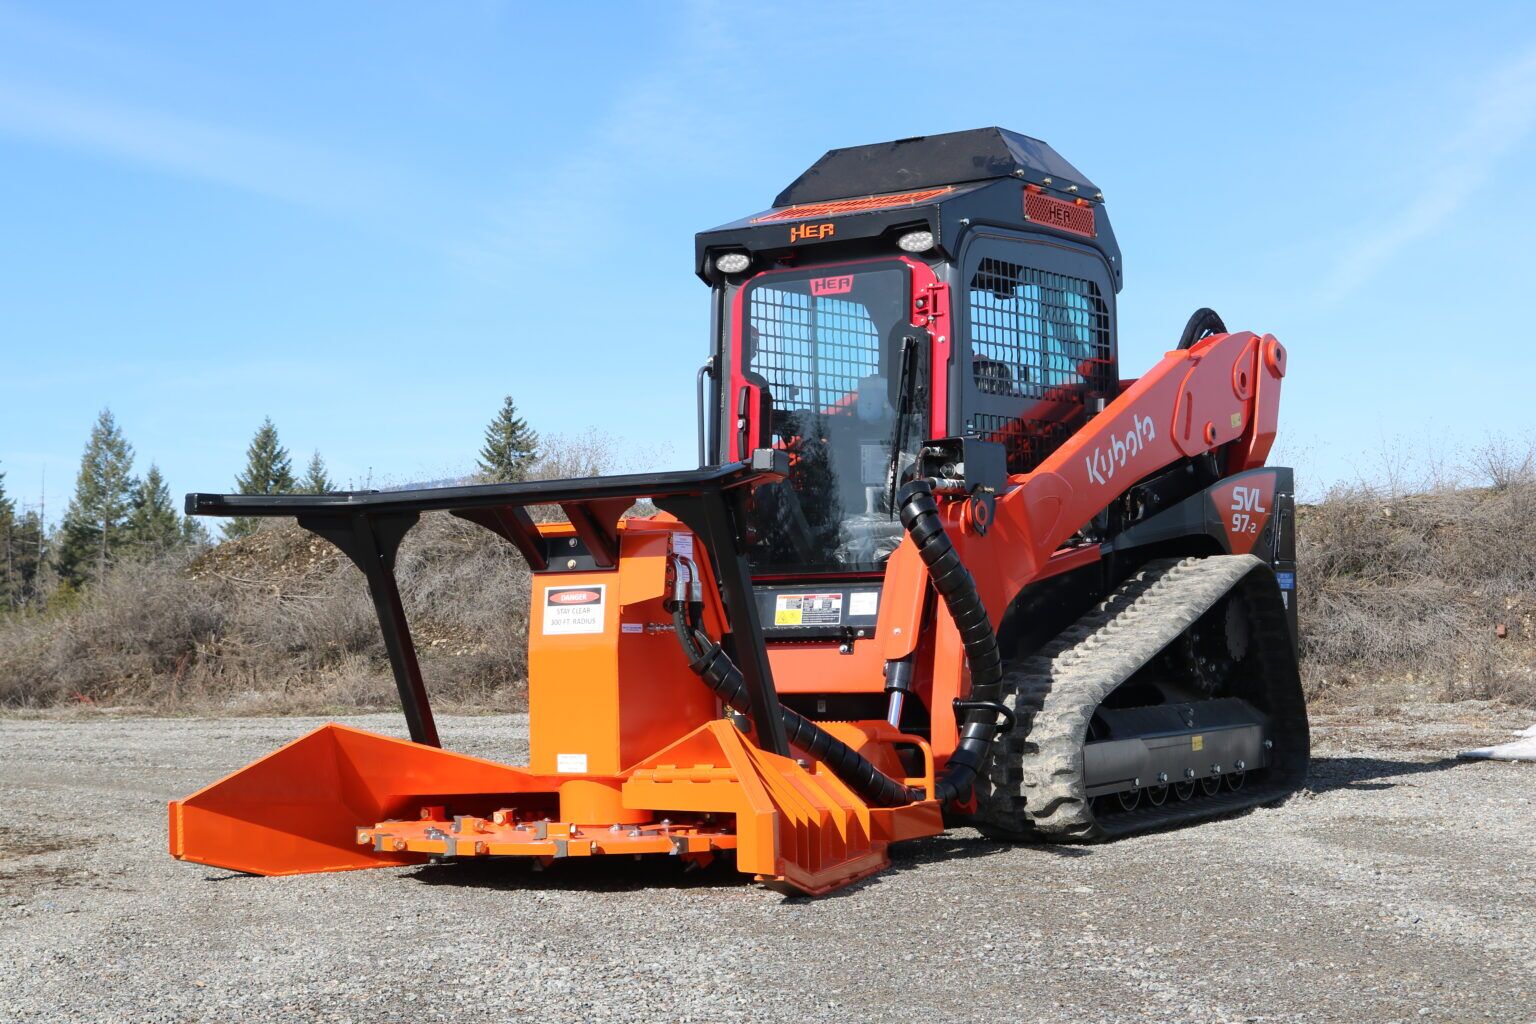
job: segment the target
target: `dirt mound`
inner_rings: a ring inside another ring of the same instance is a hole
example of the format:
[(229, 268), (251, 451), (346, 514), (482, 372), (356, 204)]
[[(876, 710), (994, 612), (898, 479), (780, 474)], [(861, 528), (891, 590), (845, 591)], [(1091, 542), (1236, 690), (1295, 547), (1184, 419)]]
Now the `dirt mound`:
[(195, 580), (209, 575), (237, 582), (272, 586), (274, 590), (311, 585), (335, 572), (344, 563), (344, 556), (330, 543), (301, 528), (294, 522), (273, 520), (265, 522), (254, 534), (215, 545), (194, 559), (187, 568), (187, 576)]
[[(43, 615), (0, 619), (0, 705), (39, 706), (64, 702), (138, 704), (164, 709), (228, 709), (296, 712), (392, 706), (397, 696), (364, 578), (333, 546), (292, 524), (273, 522), (250, 536), (218, 545), (188, 560), (185, 554), (122, 565), (72, 603)], [(395, 570), (430, 692), (445, 707), (520, 708), (525, 690), (527, 571), (514, 549), (478, 526), (441, 514), (429, 514), (405, 537)]]

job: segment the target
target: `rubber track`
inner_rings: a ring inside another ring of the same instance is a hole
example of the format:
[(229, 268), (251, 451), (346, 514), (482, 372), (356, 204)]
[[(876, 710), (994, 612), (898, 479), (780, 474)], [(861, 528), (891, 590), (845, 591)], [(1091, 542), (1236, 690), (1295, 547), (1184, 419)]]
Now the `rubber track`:
[[(1227, 813), (1276, 800), (1296, 790), (1304, 782), (1308, 752), (1307, 721), (1289, 628), (1271, 568), (1251, 555), (1150, 561), (1104, 601), (1044, 647), (1009, 670), (1003, 681), (1003, 700), (1016, 713), (1015, 729), (995, 744), (986, 787), (978, 787), (978, 824), (993, 834), (1058, 842), (1094, 841)], [(1254, 626), (1255, 649), (1263, 653), (1231, 695), (1244, 697), (1270, 715), (1275, 746), (1271, 767), (1251, 774), (1246, 788), (1180, 803), (1171, 796), (1165, 805), (1098, 817), (1083, 788), (1084, 745), (1089, 723), (1100, 702), (1229, 593), (1239, 589)]]

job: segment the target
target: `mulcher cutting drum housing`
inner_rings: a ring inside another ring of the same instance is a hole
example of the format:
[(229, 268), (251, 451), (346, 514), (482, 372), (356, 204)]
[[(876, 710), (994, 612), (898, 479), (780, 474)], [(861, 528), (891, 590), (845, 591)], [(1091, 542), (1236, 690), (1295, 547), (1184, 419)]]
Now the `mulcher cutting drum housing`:
[[(1175, 348), (1137, 380), (1118, 373), (1116, 299), (1124, 271), (1099, 190), (1044, 142), (993, 128), (831, 151), (782, 192), (769, 210), (697, 235), (695, 271), (712, 288), (712, 353), (699, 374), (700, 468), (683, 472), (396, 492), (293, 496), (188, 495), (189, 514), (290, 517), (338, 546), (362, 571), (372, 594), (410, 730), (409, 742), (330, 724), (169, 807), (174, 856), (252, 873), (280, 874), (490, 857), (554, 859), (654, 853), (697, 865), (722, 857), (777, 889), (822, 894), (885, 867), (888, 845), (965, 822), (1002, 838), (1086, 842), (1231, 812), (1285, 796), (1304, 779), (1309, 737), (1297, 671), (1292, 471), (1268, 466), (1287, 352), (1273, 336), (1229, 331), (1209, 309), (1196, 313)], [(533, 570), (529, 637), (530, 763), (516, 767), (442, 750), (393, 573), (400, 540), (425, 511), (444, 511), (483, 526), (516, 547)], [(564, 522), (533, 522), (534, 505), (559, 506)], [(625, 517), (641, 498), (659, 511)]]

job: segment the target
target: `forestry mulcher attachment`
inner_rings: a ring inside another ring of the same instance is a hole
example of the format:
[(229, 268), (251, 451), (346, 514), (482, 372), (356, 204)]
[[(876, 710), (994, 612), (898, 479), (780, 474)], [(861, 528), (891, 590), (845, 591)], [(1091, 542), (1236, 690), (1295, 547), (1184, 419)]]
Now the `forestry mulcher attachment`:
[[(712, 353), (698, 374), (700, 468), (681, 472), (320, 496), (188, 495), (189, 514), (288, 517), (339, 547), (364, 573), (409, 725), (410, 741), (329, 724), (170, 807), (170, 849), (179, 858), (263, 875), (502, 857), (558, 859), (658, 853), (697, 865), (719, 857), (782, 890), (823, 894), (885, 867), (888, 844), (967, 823), (994, 837), (1043, 842), (1088, 842), (1228, 813), (1286, 796), (1304, 779), (1309, 737), (1297, 669), (1292, 470), (1268, 466), (1287, 352), (1273, 336), (1227, 330), (1209, 309), (1194, 315), (1175, 348), (1137, 380), (1118, 376), (1116, 299), (1124, 271), (1099, 190), (1044, 142), (992, 128), (831, 151), (785, 189), (769, 210), (697, 235), (695, 271), (712, 288)], [(533, 571), (528, 642), (530, 755), (521, 767), (442, 750), (392, 568), (403, 536), (428, 511), (443, 511), (483, 526), (516, 547)], [(536, 523), (531, 506), (558, 506), (564, 519)]]

